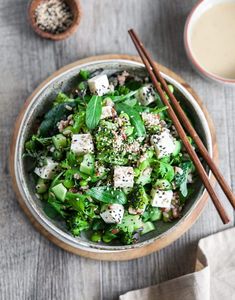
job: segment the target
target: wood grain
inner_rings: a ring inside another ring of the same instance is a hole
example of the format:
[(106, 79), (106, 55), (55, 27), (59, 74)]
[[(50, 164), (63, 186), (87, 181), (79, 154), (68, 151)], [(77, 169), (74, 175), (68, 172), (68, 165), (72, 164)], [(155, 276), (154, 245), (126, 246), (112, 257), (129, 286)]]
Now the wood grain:
[[(173, 278), (194, 270), (194, 261), (197, 242), (200, 238), (225, 228), (217, 216), (214, 208), (210, 201), (197, 223), (185, 234), (170, 246), (146, 257), (127, 262), (105, 262), (93, 261), (70, 254), (55, 246), (34, 229), (20, 208), (13, 192), (8, 169), (8, 157), (10, 138), (10, 133), (23, 102), (40, 83), (57, 69), (78, 59), (93, 55), (108, 53), (122, 53), (137, 54), (127, 34), (129, 28), (134, 27), (150, 51), (157, 60), (182, 76), (197, 92), (215, 121), (220, 157), (220, 169), (235, 190), (235, 117), (235, 89), (212, 84), (199, 77), (191, 68), (184, 53), (182, 36), (184, 23), (191, 8), (198, 0), (144, 0), (130, 0), (123, 2), (123, 0), (85, 0), (81, 1), (83, 12), (83, 17), (77, 33), (67, 40), (56, 43), (40, 39), (29, 27), (26, 20), (28, 0), (0, 0), (1, 67), (0, 94), (0, 189), (1, 193), (0, 202), (0, 299), (6, 300), (37, 299), (59, 299), (63, 300), (74, 299), (84, 300), (97, 299), (108, 300), (117, 299), (120, 294), (132, 289), (144, 287)], [(233, 212), (223, 195), (219, 192), (220, 197), (230, 214), (230, 218), (234, 220)]]
[(50, 39), (56, 41), (62, 40), (67, 38), (69, 37), (76, 32), (80, 22), (82, 14), (80, 2), (79, 0), (66, 0), (67, 5), (68, 5), (73, 13), (73, 19), (72, 23), (69, 28), (68, 27), (65, 31), (58, 34), (54, 34), (43, 30), (39, 28), (36, 22), (35, 15), (35, 11), (41, 2), (41, 0), (31, 0), (29, 5), (28, 8), (28, 19), (30, 24), (32, 28), (35, 32), (36, 33), (43, 38)]
[[(42, 83), (37, 88), (29, 97), (25, 102), (16, 121), (10, 149), (10, 171), (13, 181), (13, 187), (17, 195), (17, 199), (28, 217), (35, 227), (47, 238), (58, 246), (73, 253), (89, 258), (94, 259), (114, 261), (128, 260), (141, 257), (163, 248), (170, 244), (185, 232), (198, 218), (208, 199), (208, 194), (204, 193), (197, 203), (193, 211), (188, 214), (187, 217), (182, 218), (181, 221), (174, 230), (165, 233), (154, 242), (145, 246), (140, 248), (130, 249), (127, 251), (121, 251), (115, 254), (110, 252), (104, 253), (95, 253), (86, 249), (79, 249), (68, 245), (49, 233), (34, 217), (26, 205), (18, 187), (15, 175), (16, 172), (15, 167), (14, 159), (16, 151), (15, 147), (17, 138), (20, 133), (19, 129), (27, 109), (36, 94), (38, 94), (43, 87), (51, 80), (62, 73), (75, 67), (81, 65), (91, 62), (113, 59), (125, 59), (129, 61), (133, 61), (142, 62), (139, 57), (127, 55), (119, 55), (103, 55), (91, 57), (77, 61), (62, 68), (53, 74)], [(218, 159), (218, 154), (214, 126), (208, 113), (198, 96), (186, 82), (182, 78), (166, 67), (158, 65), (159, 70), (163, 72), (179, 82), (193, 95), (203, 111), (208, 122), (212, 138), (213, 152), (213, 158), (217, 163)], [(210, 181), (212, 187), (214, 184), (214, 177)]]

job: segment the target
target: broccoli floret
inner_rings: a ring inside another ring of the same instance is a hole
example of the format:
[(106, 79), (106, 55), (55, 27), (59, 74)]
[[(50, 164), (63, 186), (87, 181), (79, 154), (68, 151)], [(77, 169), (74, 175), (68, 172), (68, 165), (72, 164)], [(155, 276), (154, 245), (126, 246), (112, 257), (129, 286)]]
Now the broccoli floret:
[(140, 213), (143, 213), (150, 200), (149, 197), (146, 192), (143, 186), (135, 187), (131, 194), (131, 207), (133, 208)]
[(68, 228), (74, 236), (79, 236), (83, 230), (88, 230), (90, 226), (88, 222), (82, 218), (78, 213), (77, 215), (75, 215), (71, 218), (67, 220), (67, 224)]

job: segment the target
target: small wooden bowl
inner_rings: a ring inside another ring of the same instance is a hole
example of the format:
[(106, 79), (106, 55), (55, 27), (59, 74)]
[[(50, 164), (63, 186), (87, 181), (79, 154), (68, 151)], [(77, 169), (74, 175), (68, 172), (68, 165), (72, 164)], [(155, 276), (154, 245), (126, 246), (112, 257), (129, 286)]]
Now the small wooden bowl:
[(72, 12), (73, 16), (73, 21), (71, 25), (64, 32), (57, 34), (50, 33), (45, 31), (41, 30), (36, 23), (35, 12), (36, 8), (38, 7), (41, 2), (46, 1), (44, 0), (32, 0), (29, 5), (28, 8), (28, 16), (29, 22), (31, 26), (36, 33), (43, 38), (54, 40), (62, 40), (67, 38), (74, 33), (77, 29), (81, 19), (81, 8), (80, 1), (78, 0), (65, 0), (65, 1), (70, 8)]

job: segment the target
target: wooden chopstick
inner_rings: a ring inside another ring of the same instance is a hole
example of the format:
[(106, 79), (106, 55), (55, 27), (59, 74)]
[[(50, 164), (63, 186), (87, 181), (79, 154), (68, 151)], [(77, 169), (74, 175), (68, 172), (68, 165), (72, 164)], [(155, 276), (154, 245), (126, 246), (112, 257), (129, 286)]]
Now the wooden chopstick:
[[(144, 47), (142, 43), (139, 40), (139, 46), (145, 56), (153, 69), (153, 71), (158, 80), (161, 84), (166, 93), (170, 99), (171, 103), (175, 110), (185, 129), (193, 139), (195, 143), (198, 147), (199, 152), (211, 170), (221, 187), (234, 209), (235, 209), (235, 197), (232, 191), (222, 174), (213, 161), (202, 141), (193, 127), (189, 121), (184, 111), (175, 97), (173, 93), (171, 93), (166, 82), (162, 76), (155, 63), (151, 64), (151, 58), (148, 52)], [(131, 33), (135, 38), (137, 42), (138, 40), (136, 34), (132, 29)]]
[[(153, 61), (150, 57), (146, 58), (144, 51), (142, 50), (144, 47), (132, 29), (128, 31), (139, 54), (148, 72), (153, 84), (157, 91), (162, 101), (168, 108), (168, 114), (172, 121), (183, 143), (197, 170), (200, 177), (212, 200), (224, 224), (228, 223), (230, 221), (228, 216), (225, 210), (217, 196), (213, 188), (210, 183), (208, 176), (201, 163), (201, 162), (193, 148), (188, 140), (187, 136), (181, 124), (170, 103), (166, 97), (157, 79), (153, 70), (156, 67)], [(169, 90), (169, 95), (171, 94)], [(160, 72), (158, 72), (160, 76)], [(194, 138), (194, 136), (191, 137)]]

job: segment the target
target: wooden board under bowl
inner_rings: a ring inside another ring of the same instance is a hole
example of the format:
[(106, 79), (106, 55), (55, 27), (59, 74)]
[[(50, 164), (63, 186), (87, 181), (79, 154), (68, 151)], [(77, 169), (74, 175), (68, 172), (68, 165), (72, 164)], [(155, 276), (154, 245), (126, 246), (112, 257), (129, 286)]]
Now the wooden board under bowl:
[[(127, 250), (115, 252), (103, 251), (105, 252), (94, 252), (94, 251), (79, 249), (65, 243), (57, 238), (45, 229), (35, 218), (25, 203), (21, 195), (16, 181), (14, 160), (16, 148), (15, 146), (15, 142), (19, 133), (20, 125), (26, 110), (35, 95), (51, 80), (62, 73), (74, 67), (91, 62), (94, 62), (102, 60), (117, 59), (127, 60), (137, 62), (141, 62), (139, 57), (127, 55), (101, 55), (79, 60), (60, 69), (42, 83), (32, 94), (26, 101), (22, 109), (17, 118), (12, 138), (12, 141), (10, 151), (10, 171), (13, 182), (13, 187), (17, 195), (17, 198), (22, 208), (34, 226), (48, 239), (58, 246), (72, 253), (93, 259), (114, 261), (121, 260), (128, 260), (144, 256), (161, 249), (172, 243), (174, 241), (190, 228), (200, 215), (208, 199), (208, 194), (205, 192), (197, 202), (197, 204), (192, 212), (187, 215), (174, 229), (163, 235), (154, 242), (146, 244), (142, 247), (136, 248), (132, 248)], [(169, 69), (161, 65), (158, 65), (159, 69), (164, 73), (177, 81), (192, 94), (202, 110), (208, 123), (212, 139), (213, 153), (213, 159), (217, 164), (218, 160), (218, 150), (214, 126), (210, 116), (208, 112), (199, 97), (191, 87), (178, 75)], [(212, 175), (210, 180), (213, 185), (216, 183)]]

